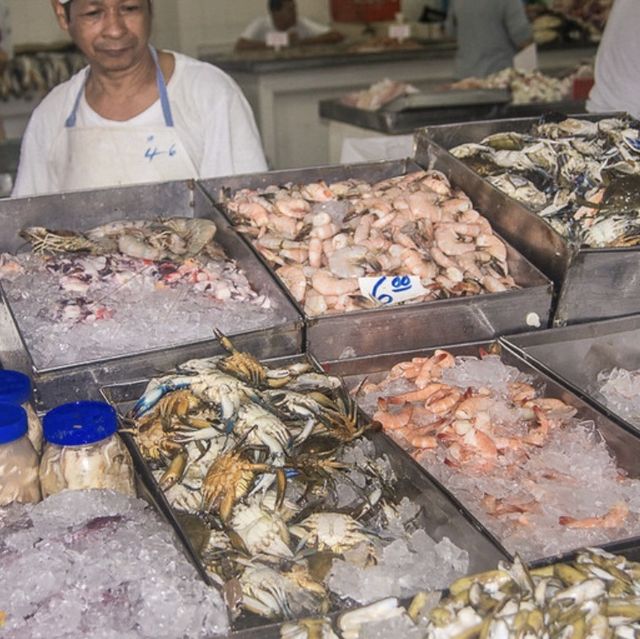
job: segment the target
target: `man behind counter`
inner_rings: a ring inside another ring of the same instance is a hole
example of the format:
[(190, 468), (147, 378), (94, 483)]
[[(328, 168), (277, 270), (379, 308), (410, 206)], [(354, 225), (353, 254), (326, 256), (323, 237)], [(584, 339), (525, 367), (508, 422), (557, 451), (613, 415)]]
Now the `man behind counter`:
[(25, 132), (13, 197), (21, 197), (63, 191), (192, 178), (206, 178), (233, 174), (266, 171), (266, 165), (258, 133), (250, 107), (235, 82), (216, 67), (174, 52), (156, 50), (149, 45), (152, 16), (151, 0), (50, 0), (59, 24), (88, 59), (89, 65), (69, 80), (53, 89), (34, 111)]
[(457, 37), (456, 78), (482, 77), (512, 66), (515, 53), (532, 43), (532, 27), (528, 20), (521, 0), (450, 0), (447, 20), (447, 32)]
[(266, 37), (269, 32), (276, 31), (288, 33), (290, 46), (302, 46), (337, 43), (343, 39), (343, 35), (311, 20), (303, 17), (298, 17), (295, 0), (268, 0), (269, 15), (258, 18), (249, 24), (236, 43), (236, 51), (262, 49), (267, 48)]

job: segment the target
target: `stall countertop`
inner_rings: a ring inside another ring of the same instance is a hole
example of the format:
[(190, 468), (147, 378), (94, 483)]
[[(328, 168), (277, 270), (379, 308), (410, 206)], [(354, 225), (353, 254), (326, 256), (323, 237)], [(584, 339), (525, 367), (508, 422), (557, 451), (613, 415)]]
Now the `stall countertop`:
[[(439, 40), (412, 40), (394, 47), (386, 47), (376, 40), (371, 43), (365, 42), (350, 42), (331, 45), (286, 48), (279, 51), (265, 50), (238, 52), (231, 50), (221, 51), (218, 47), (204, 45), (199, 48), (199, 58), (215, 65), (227, 72), (268, 73), (350, 65), (380, 63), (422, 59), (452, 59), (456, 50), (456, 44), (454, 39), (441, 39)], [(547, 46), (539, 49), (539, 55), (544, 57), (546, 53), (556, 53), (563, 50), (571, 50), (573, 56), (583, 51), (585, 57), (596, 55), (597, 44), (583, 43), (575, 43), (570, 45)]]
[(385, 47), (380, 44), (352, 43), (324, 46), (286, 48), (279, 51), (271, 50), (264, 50), (240, 52), (220, 52), (202, 45), (199, 50), (199, 58), (215, 65), (227, 72), (239, 72), (262, 73), (299, 70), (332, 66), (352, 65), (358, 63), (367, 64), (431, 58), (451, 58), (457, 49), (453, 39), (439, 41), (412, 41), (396, 47)]

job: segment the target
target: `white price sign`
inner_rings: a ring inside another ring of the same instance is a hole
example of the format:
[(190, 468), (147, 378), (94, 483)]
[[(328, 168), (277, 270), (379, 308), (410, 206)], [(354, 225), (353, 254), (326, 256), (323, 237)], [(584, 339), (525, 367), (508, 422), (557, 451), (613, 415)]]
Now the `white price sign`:
[(360, 290), (363, 296), (373, 299), (382, 305), (390, 305), (400, 303), (426, 294), (427, 290), (423, 287), (419, 277), (404, 275), (402, 276), (392, 276), (370, 277), (359, 278), (359, 282)]
[(273, 48), (278, 49), (289, 46), (289, 36), (288, 32), (284, 31), (271, 31), (266, 34), (266, 45)]
[(393, 24), (389, 26), (389, 37), (397, 40), (401, 42), (409, 38), (411, 34), (411, 30), (410, 25), (406, 24)]

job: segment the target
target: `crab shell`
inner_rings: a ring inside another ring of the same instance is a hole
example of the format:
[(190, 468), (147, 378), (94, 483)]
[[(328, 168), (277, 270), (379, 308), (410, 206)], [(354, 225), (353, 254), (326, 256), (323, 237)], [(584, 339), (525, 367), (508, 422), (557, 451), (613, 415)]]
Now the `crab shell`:
[(230, 523), (231, 527), (242, 539), (248, 550), (254, 555), (262, 553), (284, 558), (293, 558), (293, 553), (289, 547), (290, 537), (286, 524), (277, 513), (268, 511), (254, 503), (246, 506), (238, 506), (235, 511)]
[(337, 513), (316, 513), (290, 528), (290, 533), (303, 540), (305, 544), (316, 545), (319, 550), (330, 550), (336, 553), (340, 553), (350, 549), (363, 542), (368, 542), (369, 538), (363, 533), (361, 524), (348, 515)]

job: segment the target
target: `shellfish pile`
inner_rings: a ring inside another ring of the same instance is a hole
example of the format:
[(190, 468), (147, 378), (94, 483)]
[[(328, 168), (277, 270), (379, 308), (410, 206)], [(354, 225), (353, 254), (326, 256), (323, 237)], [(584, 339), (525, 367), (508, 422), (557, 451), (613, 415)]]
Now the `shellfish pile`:
[(540, 120), (528, 133), (504, 132), (493, 134), (476, 143), (463, 144), (451, 149), (451, 153), (484, 177), (495, 187), (532, 210), (572, 243), (596, 248), (634, 246), (640, 244), (640, 125), (630, 118), (607, 118), (596, 121), (567, 118), (558, 122)]
[(506, 68), (483, 78), (472, 77), (461, 80), (450, 85), (451, 89), (465, 90), (478, 89), (503, 89), (511, 91), (511, 104), (526, 104), (534, 102), (559, 102), (570, 97), (573, 81), (573, 76), (568, 76), (564, 78), (556, 78), (537, 71), (529, 72), (513, 68)]
[(589, 549), (578, 554), (574, 560), (528, 569), (518, 558), (510, 565), (502, 562), (497, 569), (461, 578), (448, 587), (448, 594), (440, 600), (439, 593), (418, 593), (406, 608), (393, 598), (383, 600), (364, 608), (344, 613), (333, 623), (328, 618), (308, 619), (283, 625), (281, 639), (374, 639), (392, 637), (405, 637), (409, 639), (456, 639), (478, 637), (482, 639), (497, 639), (575, 637), (632, 639), (640, 633), (640, 607), (637, 602), (640, 591), (640, 564), (598, 549)]
[(640, 533), (640, 502), (637, 497), (640, 481), (630, 477), (619, 467), (593, 422), (580, 420), (577, 409), (558, 398), (546, 396), (543, 387), (514, 367), (503, 364), (499, 356), (485, 353), (480, 357), (455, 357), (447, 351), (437, 351), (432, 357), (419, 357), (396, 364), (379, 384), (369, 383), (363, 387), (362, 407), (383, 425), (384, 429), (454, 495), (512, 553), (517, 553), (527, 560), (546, 557), (580, 547), (633, 537)]
[(444, 174), (436, 171), (419, 171), (371, 184), (354, 178), (328, 185), (323, 181), (302, 185), (273, 186), (258, 190), (241, 189), (224, 203), (238, 231), (248, 236), (309, 317), (376, 307), (381, 302), (363, 293), (360, 278), (386, 276), (417, 276), (425, 291), (412, 302), (505, 291), (518, 286), (510, 275), (506, 247), (464, 192), (452, 186)]
[(249, 354), (237, 351), (227, 338), (218, 335), (228, 354), (184, 363), (176, 373), (152, 380), (127, 419), (134, 440), (214, 582), (222, 588), (233, 617), (279, 619), (324, 613), (352, 602), (365, 603), (388, 595), (409, 596), (424, 588), (442, 588), (453, 575), (464, 574), (468, 567), (468, 555), (445, 538), (435, 543), (419, 525), (425, 516), (417, 505), (395, 494), (396, 477), (388, 457), (379, 454), (366, 434), (370, 424), (361, 422), (339, 378), (315, 372), (306, 361), (275, 370), (264, 365)]
[[(245, 274), (215, 241), (216, 225), (207, 219), (172, 218), (163, 220), (121, 221), (100, 226), (84, 233), (52, 230), (36, 227), (24, 229), (21, 234), (32, 245), (32, 252), (0, 255), (0, 281), (38, 368), (91, 360), (207, 338), (209, 332), (201, 326), (205, 322), (214, 321), (226, 331), (250, 330), (278, 323), (279, 314), (269, 299), (253, 290)], [(140, 325), (149, 329), (141, 333)]]

